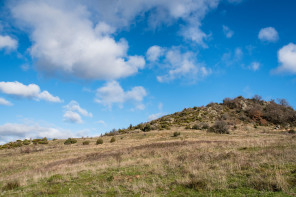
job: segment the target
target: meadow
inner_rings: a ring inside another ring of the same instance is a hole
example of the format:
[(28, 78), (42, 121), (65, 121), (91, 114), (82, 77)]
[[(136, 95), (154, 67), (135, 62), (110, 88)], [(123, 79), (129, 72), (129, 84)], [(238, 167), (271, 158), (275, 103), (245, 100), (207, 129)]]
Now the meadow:
[[(168, 130), (156, 130), (145, 132), (138, 130), (125, 134), (113, 136), (105, 136), (98, 138), (78, 138), (76, 144), (64, 145), (65, 140), (49, 140), (49, 144), (32, 144), (16, 148), (0, 150), (0, 196), (7, 196), (296, 196), (296, 134), (283, 130), (275, 130), (271, 127), (259, 126), (255, 128), (246, 124), (240, 124), (228, 134), (219, 134), (208, 132), (204, 130), (189, 130), (182, 127), (173, 127)], [(96, 144), (97, 139), (103, 139), (103, 144)], [(115, 142), (110, 143), (111, 137), (115, 137)], [(173, 135), (178, 131), (181, 135)]]

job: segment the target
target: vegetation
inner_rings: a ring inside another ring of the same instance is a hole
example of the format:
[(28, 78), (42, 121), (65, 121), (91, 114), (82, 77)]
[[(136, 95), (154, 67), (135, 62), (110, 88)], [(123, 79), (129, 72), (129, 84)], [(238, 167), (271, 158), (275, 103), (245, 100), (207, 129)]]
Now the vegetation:
[(229, 134), (228, 126), (226, 122), (224, 121), (216, 121), (214, 125), (207, 130), (210, 132), (212, 132), (222, 134)]
[(63, 143), (66, 145), (74, 144), (77, 143), (77, 140), (73, 138), (69, 138)]
[[(205, 107), (187, 108), (180, 112), (165, 116), (153, 121), (139, 124), (135, 126), (131, 125), (126, 129), (113, 130), (98, 138), (83, 138), (60, 140), (35, 139), (31, 140), (18, 140), (0, 146), (0, 196), (296, 196), (296, 154), (295, 111), (283, 100), (265, 102), (259, 95), (251, 99), (240, 97), (233, 99), (224, 99), (223, 103), (211, 103)], [(73, 146), (65, 146), (74, 143), (81, 144)], [(88, 146), (80, 146), (88, 141)], [(99, 147), (95, 144), (104, 144)], [(44, 145), (41, 141), (49, 143)]]
[(89, 145), (90, 143), (90, 141), (83, 141), (83, 143), (81, 144), (85, 145)]
[(96, 143), (97, 145), (102, 144), (103, 144), (103, 140), (104, 139), (101, 138), (97, 139)]
[(181, 135), (181, 133), (176, 131), (176, 132), (173, 133), (173, 137), (176, 137)]
[(110, 141), (110, 143), (112, 143), (116, 141), (115, 137), (112, 137)]

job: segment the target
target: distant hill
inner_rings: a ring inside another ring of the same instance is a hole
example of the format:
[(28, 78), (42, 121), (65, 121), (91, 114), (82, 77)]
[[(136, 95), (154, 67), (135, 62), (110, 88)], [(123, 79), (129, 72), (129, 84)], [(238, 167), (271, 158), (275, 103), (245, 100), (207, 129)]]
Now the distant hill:
[(290, 129), (296, 127), (296, 112), (288, 103), (285, 99), (281, 99), (268, 101), (264, 101), (260, 96), (256, 95), (252, 99), (248, 99), (241, 96), (233, 99), (229, 98), (225, 98), (222, 103), (211, 103), (206, 106), (186, 108), (183, 111), (172, 114), (166, 115), (158, 119), (148, 122), (139, 124), (135, 126), (130, 125), (127, 129), (121, 129), (110, 131), (104, 135), (116, 135), (131, 132), (138, 131), (165, 130), (169, 129), (172, 127), (183, 127), (187, 129), (196, 129), (194, 130), (205, 129), (211, 131), (216, 131), (212, 128), (217, 124), (226, 128), (228, 132), (234, 130), (243, 125), (250, 124), (255, 127), (260, 126), (272, 126), (276, 129)]
[(226, 98), (222, 103), (211, 103), (206, 106), (189, 108), (179, 112), (161, 117), (161, 118), (124, 129), (114, 130), (99, 137), (59, 139), (46, 139), (19, 140), (0, 146), (0, 196), (137, 196), (262, 196), (296, 196), (296, 138), (295, 125), (296, 113), (283, 98), (277, 101), (263, 101), (258, 95), (252, 99), (247, 99), (240, 97), (233, 99)]

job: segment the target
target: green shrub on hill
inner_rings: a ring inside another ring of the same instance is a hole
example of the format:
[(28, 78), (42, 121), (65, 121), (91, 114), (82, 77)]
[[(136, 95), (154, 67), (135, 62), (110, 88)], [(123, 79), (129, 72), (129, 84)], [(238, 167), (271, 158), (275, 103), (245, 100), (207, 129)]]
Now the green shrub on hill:
[(216, 121), (214, 125), (207, 130), (210, 132), (212, 132), (220, 134), (229, 134), (228, 126), (226, 122), (224, 121)]
[(97, 145), (102, 144), (103, 144), (103, 139), (101, 138), (99, 138), (96, 142)]
[(66, 145), (74, 144), (77, 143), (77, 140), (73, 138), (69, 138), (63, 143)]
[(110, 141), (110, 143), (114, 143), (116, 141), (115, 137), (112, 137)]

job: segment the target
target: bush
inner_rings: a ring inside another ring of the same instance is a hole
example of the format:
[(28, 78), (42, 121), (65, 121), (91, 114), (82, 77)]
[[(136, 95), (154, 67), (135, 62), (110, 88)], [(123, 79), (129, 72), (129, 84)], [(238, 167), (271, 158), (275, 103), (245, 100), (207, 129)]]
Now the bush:
[(200, 130), (200, 125), (196, 124), (195, 123), (192, 127), (192, 129), (196, 130)]
[(226, 122), (224, 121), (216, 121), (214, 125), (207, 130), (210, 132), (212, 132), (222, 134), (229, 134), (228, 126)]
[(201, 127), (201, 129), (205, 130), (209, 129), (209, 127), (208, 123), (202, 123), (200, 127)]
[(151, 128), (150, 124), (146, 124), (141, 130), (145, 132), (147, 132), (151, 130)]
[(68, 138), (64, 143), (66, 145), (74, 144), (77, 143), (77, 140), (72, 138)]
[(102, 144), (103, 144), (103, 139), (101, 138), (99, 138), (96, 142), (97, 145)]
[(41, 141), (41, 139), (33, 139), (32, 141), (34, 145), (36, 145), (40, 142), (38, 141)]
[(116, 141), (115, 137), (112, 137), (110, 141), (110, 143), (112, 143)]
[(39, 142), (38, 140), (38, 144), (48, 144), (48, 139), (46, 137), (42, 138)]
[(296, 120), (296, 112), (290, 107), (285, 106), (276, 104), (274, 101), (271, 101), (266, 107), (264, 111), (264, 118), (268, 121), (274, 124), (278, 124), (281, 125), (289, 123), (289, 124), (294, 125)]
[(90, 143), (90, 141), (83, 141), (83, 145), (89, 145)]
[(25, 139), (23, 142), (23, 145), (29, 145), (31, 143), (30, 140)]
[(174, 132), (173, 134), (173, 138), (174, 137), (180, 136), (181, 133), (179, 132)]
[(296, 132), (295, 130), (291, 129), (287, 132), (290, 134), (295, 134)]
[(187, 129), (191, 129), (191, 127), (192, 126), (188, 125), (184, 128)]
[(18, 188), (20, 185), (18, 181), (11, 181), (7, 183), (3, 188), (3, 190), (12, 190)]

